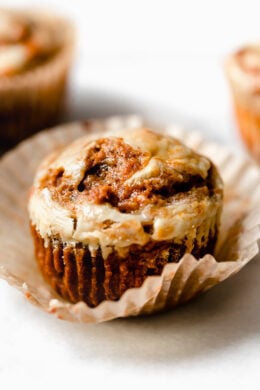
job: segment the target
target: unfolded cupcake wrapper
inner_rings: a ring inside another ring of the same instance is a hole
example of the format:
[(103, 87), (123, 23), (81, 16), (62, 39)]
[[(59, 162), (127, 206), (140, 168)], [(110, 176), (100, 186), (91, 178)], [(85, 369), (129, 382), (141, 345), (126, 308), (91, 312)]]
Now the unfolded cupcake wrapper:
[(85, 123), (77, 123), (65, 125), (40, 133), (21, 144), (3, 157), (0, 163), (0, 184), (1, 188), (0, 201), (1, 228), (0, 241), (1, 250), (0, 257), (0, 276), (10, 284), (22, 291), (27, 299), (38, 307), (64, 320), (89, 323), (100, 322), (122, 317), (153, 313), (177, 306), (206, 291), (237, 272), (259, 253), (258, 242), (260, 235), (260, 209), (258, 205), (260, 196), (260, 172), (255, 164), (231, 153), (229, 149), (214, 143), (205, 142), (198, 132), (186, 132), (175, 126), (167, 127), (164, 132), (177, 137), (189, 146), (212, 159), (219, 169), (225, 184), (224, 205), (219, 237), (214, 257), (209, 254), (198, 260), (189, 254), (185, 254), (179, 263), (170, 263), (164, 266), (161, 276), (148, 276), (141, 287), (127, 290), (118, 301), (105, 301), (93, 309), (82, 302), (72, 304), (59, 297), (43, 279), (34, 258), (32, 241), (30, 235), (27, 209), (28, 189), (32, 183), (35, 172), (42, 158), (51, 151), (66, 144), (83, 135), (100, 132), (104, 134), (107, 130), (126, 129), (143, 126), (143, 121), (135, 116), (109, 118), (101, 121), (96, 120)]
[(72, 62), (74, 43), (74, 29), (70, 22), (61, 18), (49, 15), (48, 13), (40, 12), (34, 13), (27, 11), (23, 13), (33, 16), (52, 28), (59, 26), (61, 32), (63, 32), (61, 46), (55, 55), (41, 64), (32, 69), (17, 75), (0, 79), (0, 135), (1, 143), (8, 146), (45, 127), (55, 124), (64, 106), (68, 74)]

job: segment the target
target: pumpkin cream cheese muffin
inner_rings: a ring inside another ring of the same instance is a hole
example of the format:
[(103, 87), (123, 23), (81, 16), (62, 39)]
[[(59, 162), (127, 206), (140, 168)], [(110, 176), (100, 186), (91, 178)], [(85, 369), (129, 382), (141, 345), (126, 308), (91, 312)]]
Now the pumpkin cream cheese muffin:
[(104, 300), (118, 300), (127, 289), (140, 286), (149, 275), (160, 275), (165, 264), (179, 261), (185, 253), (191, 253), (198, 259), (208, 253), (212, 253), (217, 237), (222, 206), (223, 190), (222, 181), (215, 167), (209, 159), (196, 153), (174, 138), (142, 128), (110, 133), (98, 138), (87, 136), (77, 140), (62, 150), (56, 151), (44, 160), (37, 172), (29, 201), (29, 210), (31, 227), (35, 248), (35, 254), (44, 277), (61, 296), (72, 302), (85, 301), (89, 306), (94, 307)]
[(9, 146), (35, 131), (47, 126), (54, 124), (62, 106), (67, 76), (71, 61), (73, 48), (73, 28), (69, 22), (56, 16), (42, 12), (18, 11), (0, 9), (0, 129), (1, 144)]

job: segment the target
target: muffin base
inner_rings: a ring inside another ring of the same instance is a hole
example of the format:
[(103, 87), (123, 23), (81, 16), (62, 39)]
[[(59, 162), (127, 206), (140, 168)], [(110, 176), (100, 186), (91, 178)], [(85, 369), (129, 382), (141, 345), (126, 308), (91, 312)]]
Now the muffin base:
[[(136, 245), (132, 245), (126, 257), (120, 257), (117, 252), (113, 252), (104, 260), (100, 249), (97, 250), (95, 255), (92, 255), (87, 246), (80, 244), (72, 247), (62, 243), (60, 240), (50, 240), (47, 247), (44, 240), (36, 229), (35, 226), (31, 225), (31, 230), (34, 242), (35, 254), (39, 267), (46, 281), (64, 298), (74, 303), (81, 301), (87, 303), (89, 307), (95, 307), (104, 300), (110, 300), (115, 301), (119, 299), (127, 289), (141, 286), (146, 278), (153, 275), (160, 275), (166, 263), (178, 262), (186, 252), (185, 242), (178, 244), (166, 241), (162, 242), (150, 242), (143, 247)], [(213, 236), (209, 236), (206, 243), (199, 247), (195, 241), (192, 253), (198, 259), (209, 253), (213, 252), (216, 240), (216, 234)]]

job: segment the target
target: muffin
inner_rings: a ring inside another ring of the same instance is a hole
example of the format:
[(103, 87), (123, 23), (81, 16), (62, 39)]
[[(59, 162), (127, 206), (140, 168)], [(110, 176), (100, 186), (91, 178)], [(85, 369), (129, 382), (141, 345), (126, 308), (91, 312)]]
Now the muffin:
[(248, 149), (259, 163), (260, 161), (260, 44), (255, 44), (244, 47), (233, 54), (228, 59), (226, 65), (226, 70), (233, 98), (234, 105), (234, 109), (241, 135)]
[(71, 24), (64, 19), (41, 12), (22, 11), (18, 12), (0, 9), (0, 130), (1, 146), (10, 146), (30, 134), (42, 128), (52, 125), (57, 121), (63, 105), (68, 73), (71, 62), (73, 47), (73, 29)]
[(144, 128), (125, 131), (116, 131), (94, 136), (89, 135), (75, 141), (64, 149), (56, 151), (45, 158), (38, 170), (30, 193), (29, 206), (30, 221), (35, 250), (35, 255), (44, 277), (62, 297), (72, 302), (85, 301), (91, 308), (106, 300), (118, 300), (127, 289), (141, 286), (147, 277), (161, 274), (164, 265), (170, 262), (179, 262), (185, 253), (191, 253), (198, 259), (208, 253), (212, 253), (217, 239), (223, 196), (223, 185), (216, 168), (209, 159), (196, 153), (174, 138)]

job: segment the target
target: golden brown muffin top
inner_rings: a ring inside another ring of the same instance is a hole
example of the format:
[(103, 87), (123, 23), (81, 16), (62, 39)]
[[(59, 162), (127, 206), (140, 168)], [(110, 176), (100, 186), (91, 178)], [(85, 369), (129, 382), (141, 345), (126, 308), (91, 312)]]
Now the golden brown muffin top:
[[(113, 244), (119, 240), (132, 241), (141, 244), (149, 240), (182, 239), (209, 217), (218, 213), (222, 198), (222, 182), (214, 166), (209, 159), (196, 153), (174, 138), (143, 128), (109, 134), (100, 138), (83, 137), (62, 150), (54, 153), (47, 158), (38, 170), (30, 203), (30, 212), (32, 221), (44, 236), (61, 232), (65, 240), (71, 239), (89, 243), (90, 239), (105, 240)], [(45, 210), (45, 216), (39, 211), (39, 207)], [(50, 216), (51, 211), (56, 217)], [(64, 225), (65, 218), (68, 223)]]
[[(149, 204), (159, 207), (172, 202), (176, 197), (180, 199), (186, 192), (196, 189), (198, 194), (208, 195), (213, 187), (213, 176), (212, 163), (204, 157), (197, 154), (183, 145), (178, 140), (157, 134), (147, 129), (140, 129), (131, 135), (132, 141), (120, 137), (100, 138), (94, 141), (87, 142), (83, 139), (75, 143), (56, 157), (40, 180), (41, 188), (48, 187), (54, 199), (68, 208), (73, 208), (75, 203), (84, 203), (86, 199), (88, 202), (97, 204), (108, 203), (116, 207), (122, 212), (130, 212), (135, 211)], [(80, 178), (76, 178), (64, 161), (74, 148), (75, 153), (79, 153), (78, 163), (80, 167)]]

